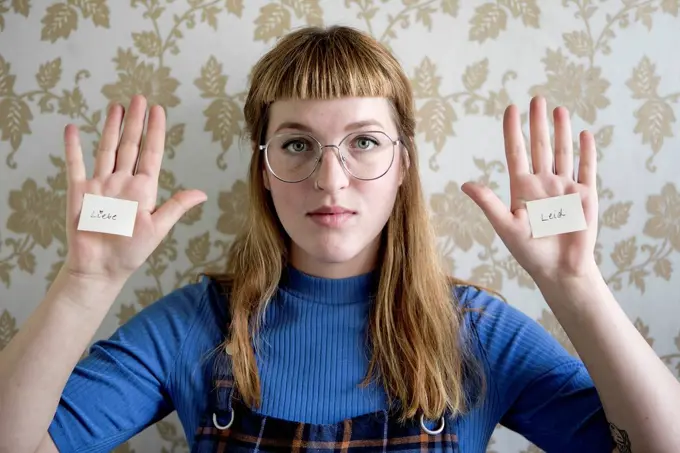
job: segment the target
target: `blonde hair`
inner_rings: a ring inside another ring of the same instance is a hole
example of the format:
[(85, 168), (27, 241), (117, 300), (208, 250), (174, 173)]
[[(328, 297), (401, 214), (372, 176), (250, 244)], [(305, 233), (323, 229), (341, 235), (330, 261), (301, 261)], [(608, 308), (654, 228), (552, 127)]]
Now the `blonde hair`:
[(379, 261), (379, 287), (371, 309), (369, 325), (371, 361), (363, 386), (374, 379), (379, 380), (390, 398), (399, 402), (401, 421), (421, 413), (429, 419), (437, 419), (448, 409), (454, 414), (466, 411), (467, 403), (464, 380), (472, 378), (483, 385), (483, 378), (461, 336), (463, 315), (453, 290), (455, 285), (465, 283), (447, 276), (436, 251), (435, 238), (420, 182), (415, 141), (415, 116), (413, 96), (409, 80), (400, 65), (387, 49), (370, 36), (348, 27), (335, 26), (328, 28), (310, 27), (296, 30), (285, 36), (255, 64), (251, 76), (252, 83), (243, 108), (248, 137), (255, 148), (249, 170), (249, 207), (245, 224), (231, 247), (226, 274), (212, 276), (221, 283), (228, 295), (231, 317), (230, 334), (222, 348), (231, 342), (234, 380), (241, 398), (252, 408), (260, 405), (260, 384), (253, 345), (264, 313), (270, 300), (274, 295), (288, 257), (288, 238), (276, 214), (271, 197), (263, 182), (263, 157), (256, 147), (264, 142), (270, 104), (280, 98), (326, 99), (350, 96), (384, 97), (389, 100), (400, 136), (404, 142), (409, 164), (402, 169), (405, 173), (392, 213), (382, 234)]

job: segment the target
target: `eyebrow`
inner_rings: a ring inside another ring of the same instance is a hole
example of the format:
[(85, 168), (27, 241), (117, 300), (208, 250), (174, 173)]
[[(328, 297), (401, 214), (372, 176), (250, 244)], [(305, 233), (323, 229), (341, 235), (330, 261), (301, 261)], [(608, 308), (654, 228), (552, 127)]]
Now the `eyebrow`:
[[(378, 121), (374, 119), (365, 120), (349, 123), (345, 128), (345, 132), (348, 132), (352, 130), (357, 129), (368, 126), (377, 126), (384, 130), (384, 126)], [(288, 121), (280, 124), (275, 131), (275, 133), (283, 129), (295, 129), (307, 132), (312, 133), (312, 128), (302, 123), (296, 122), (292, 122)]]

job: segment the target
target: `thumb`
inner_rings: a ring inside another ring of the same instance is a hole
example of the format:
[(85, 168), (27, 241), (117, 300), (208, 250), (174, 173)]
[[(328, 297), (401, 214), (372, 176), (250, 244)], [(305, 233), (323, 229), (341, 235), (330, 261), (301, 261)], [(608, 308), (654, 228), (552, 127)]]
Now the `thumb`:
[(461, 190), (477, 204), (483, 212), (493, 227), (498, 232), (504, 230), (512, 219), (512, 215), (509, 210), (505, 205), (491, 189), (479, 183), (473, 182), (467, 182), (461, 186)]
[(155, 211), (152, 217), (156, 226), (156, 230), (164, 236), (169, 232), (171, 228), (175, 225), (186, 212), (195, 206), (207, 200), (207, 195), (201, 191), (197, 190), (184, 190), (176, 193)]

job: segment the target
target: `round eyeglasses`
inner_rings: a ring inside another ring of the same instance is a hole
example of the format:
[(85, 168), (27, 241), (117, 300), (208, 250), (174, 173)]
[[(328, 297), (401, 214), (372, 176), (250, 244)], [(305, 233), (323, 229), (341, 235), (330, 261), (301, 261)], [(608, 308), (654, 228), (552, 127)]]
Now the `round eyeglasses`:
[(338, 145), (323, 145), (313, 136), (303, 133), (283, 133), (274, 135), (265, 145), (260, 145), (259, 149), (265, 153), (265, 160), (269, 170), (276, 178), (284, 182), (294, 183), (303, 181), (312, 175), (321, 161), (325, 147), (334, 148), (343, 168), (352, 176), (361, 180), (372, 180), (380, 178), (388, 172), (394, 160), (395, 149), (400, 140), (393, 140), (385, 133), (381, 131), (362, 131), (352, 133), (343, 138)]

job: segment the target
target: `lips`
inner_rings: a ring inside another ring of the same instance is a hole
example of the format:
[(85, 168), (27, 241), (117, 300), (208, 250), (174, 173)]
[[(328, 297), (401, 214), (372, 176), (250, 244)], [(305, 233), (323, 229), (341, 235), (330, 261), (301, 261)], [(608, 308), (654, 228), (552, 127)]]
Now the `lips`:
[(346, 224), (357, 212), (340, 206), (323, 206), (307, 214), (310, 219), (318, 225), (324, 227), (339, 228)]
[(308, 215), (333, 215), (352, 214), (356, 214), (356, 212), (346, 208), (339, 206), (324, 206), (308, 213)]

